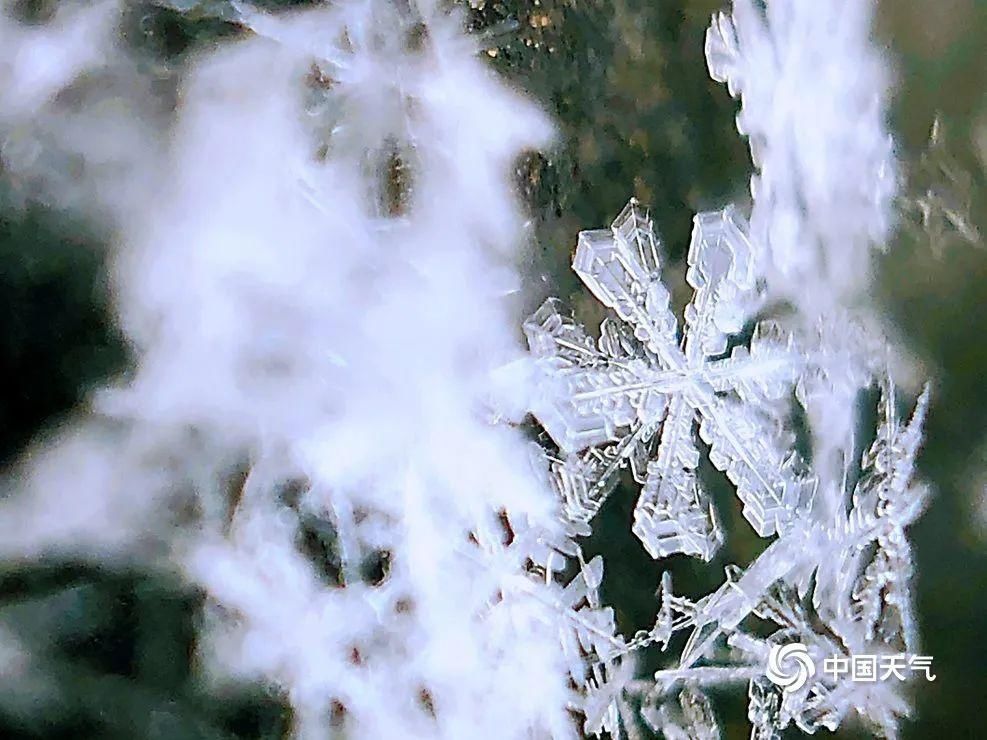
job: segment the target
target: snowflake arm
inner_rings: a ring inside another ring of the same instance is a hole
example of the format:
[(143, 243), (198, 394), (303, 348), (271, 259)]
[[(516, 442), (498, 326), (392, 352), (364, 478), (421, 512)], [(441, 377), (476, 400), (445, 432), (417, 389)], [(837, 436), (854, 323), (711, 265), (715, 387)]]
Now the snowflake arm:
[(583, 328), (561, 313), (559, 301), (549, 299), (523, 324), (532, 354), (550, 372), (551, 380), (542, 384), (543, 396), (533, 410), (546, 430), (564, 452), (573, 452), (618, 439), (617, 428), (632, 425), (637, 421), (649, 423), (661, 418), (665, 407), (665, 396), (657, 390), (660, 386), (645, 359), (639, 359), (627, 352), (622, 343), (633, 339), (622, 335), (612, 324), (605, 322), (599, 346), (588, 336)]
[(674, 367), (682, 363), (681, 354), (670, 350), (678, 347), (677, 322), (670, 308), (670, 295), (658, 278), (660, 266), (657, 257), (658, 241), (654, 235), (650, 219), (641, 214), (637, 199), (631, 199), (609, 230), (584, 231), (580, 233), (573, 265), (574, 270), (602, 304), (614, 310), (620, 318), (634, 327), (634, 335), (659, 356), (665, 366)]
[(640, 539), (653, 558), (658, 558), (677, 552), (698, 556), (707, 561), (711, 558), (722, 542), (723, 536), (713, 508), (696, 476), (696, 470), (700, 457), (693, 434), (694, 414), (680, 395), (672, 401), (663, 425), (656, 460), (648, 464), (647, 479), (634, 511), (634, 522), (632, 530)]

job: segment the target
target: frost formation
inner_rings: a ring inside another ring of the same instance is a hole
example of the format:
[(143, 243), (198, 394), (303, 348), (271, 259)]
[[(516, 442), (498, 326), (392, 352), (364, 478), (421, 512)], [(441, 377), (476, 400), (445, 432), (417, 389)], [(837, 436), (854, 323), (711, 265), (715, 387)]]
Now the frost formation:
[[(779, 400), (790, 392), (802, 361), (786, 335), (775, 325), (759, 323), (749, 344), (727, 352), (728, 338), (742, 328), (745, 310), (757, 292), (746, 226), (733, 208), (697, 215), (689, 251), (687, 281), (696, 291), (684, 314), (686, 327), (681, 343), (660, 273), (660, 244), (636, 201), (632, 200), (613, 224), (611, 231), (581, 232), (573, 267), (598, 299), (634, 330), (630, 331), (609, 320), (603, 324), (599, 343), (593, 344), (583, 329), (562, 315), (550, 299), (525, 326), (534, 355), (565, 381), (552, 395), (553, 403), (535, 411), (564, 452), (576, 452), (604, 442), (615, 442), (572, 462), (574, 476), (583, 478), (567, 503), (591, 511), (599, 507), (622, 461), (631, 460), (644, 487), (634, 512), (634, 530), (654, 558), (681, 551), (711, 559), (723, 535), (695, 472), (699, 457), (693, 430), (698, 417), (700, 438), (711, 447), (711, 461), (735, 483), (746, 517), (761, 537), (780, 532), (812, 487), (781, 425)], [(648, 459), (649, 444), (659, 438), (653, 461)]]
[[(802, 642), (821, 666), (826, 657), (899, 651), (914, 653), (918, 645), (909, 589), (912, 561), (904, 529), (920, 514), (926, 500), (925, 488), (912, 479), (929, 395), (927, 388), (906, 424), (898, 416), (893, 380), (887, 375), (870, 379), (863, 387), (833, 389), (829, 402), (864, 392), (872, 379), (881, 388), (874, 442), (852, 466), (853, 440), (849, 440), (840, 478), (817, 476), (795, 450), (795, 433), (786, 422), (792, 397), (819, 404), (819, 376), (836, 377), (831, 356), (841, 359), (839, 343), (828, 345), (824, 331), (801, 351), (792, 335), (774, 323), (756, 322), (749, 339), (727, 349), (743, 328), (743, 306), (756, 294), (745, 225), (733, 209), (697, 215), (688, 255), (687, 281), (696, 290), (685, 311), (685, 336), (680, 338), (658, 268), (664, 261), (649, 220), (632, 199), (609, 231), (581, 232), (573, 263), (576, 271), (602, 303), (616, 314), (603, 322), (596, 342), (550, 298), (525, 325), (543, 391), (532, 410), (560, 450), (549, 459), (555, 485), (573, 522), (590, 522), (628, 465), (642, 488), (634, 512), (633, 531), (655, 559), (678, 552), (710, 560), (725, 536), (716, 509), (696, 475), (701, 452), (697, 440), (708, 446), (710, 462), (729, 479), (743, 505), (743, 514), (759, 537), (775, 537), (768, 548), (744, 569), (729, 565), (723, 587), (695, 602), (672, 594), (669, 574), (664, 577), (661, 607), (652, 632), (633, 637), (618, 652), (621, 656), (656, 643), (664, 650), (678, 630), (691, 630), (677, 665), (657, 673), (644, 701), (653, 703), (682, 682), (690, 708), (709, 702), (697, 691), (702, 684), (749, 680), (754, 737), (769, 737), (793, 722), (809, 733), (820, 727), (835, 729), (851, 708), (887, 735), (894, 734), (895, 718), (907, 713), (907, 705), (891, 685), (861, 690), (818, 678), (797, 694), (783, 693), (757, 670), (764, 667), (772, 642)], [(609, 731), (636, 720), (619, 712), (641, 683), (611, 687)], [(667, 724), (667, 707), (643, 707), (639, 714), (657, 731)], [(777, 630), (768, 640), (753, 635), (749, 618), (772, 622)], [(861, 377), (847, 367), (846, 383)]]
[[(552, 489), (530, 460), (530, 440), (513, 422), (523, 389), (495, 383), (495, 371), (524, 357), (518, 330), (516, 255), (526, 242), (525, 219), (510, 178), (518, 155), (546, 145), (553, 131), (545, 115), (486, 68), (459, 17), (443, 3), (352, 0), (283, 13), (267, 12), (242, 2), (160, 2), (180, 11), (220, 15), (235, 25), (229, 40), (183, 59), (175, 111), (133, 140), (152, 195), (136, 198), (132, 181), (91, 195), (80, 182), (73, 201), (111, 210), (113, 285), (120, 323), (134, 350), (134, 368), (25, 458), (0, 499), (0, 556), (6, 563), (51, 556), (166, 572), (204, 596), (193, 661), (218, 702), (233, 685), (261, 685), (285, 702), (294, 738), (577, 738), (572, 708), (582, 706), (581, 687), (605, 682), (603, 662), (616, 652), (613, 612), (599, 603), (600, 561), (584, 561), (574, 539), (586, 527), (560, 521)], [(79, 48), (47, 88), (33, 86), (20, 125), (33, 135), (62, 97), (87, 110), (87, 78), (104, 54)], [(60, 24), (43, 33), (4, 33), (11, 59), (36, 60)], [(44, 656), (30, 656), (17, 671), (0, 671), (2, 686), (36, 674), (49, 696)], [(118, 38), (121, 6), (105, 2), (99, 37)], [(67, 144), (107, 138), (99, 117), (91, 128), (79, 122)], [(0, 617), (0, 653), (23, 653)], [(159, 157), (139, 157), (148, 140), (163, 141)], [(0, 74), (0, 100), (21, 88)], [(38, 700), (31, 711), (60, 711)]]
[(710, 76), (741, 101), (736, 128), (748, 138), (755, 172), (751, 180), (752, 205), (751, 222), (753, 241), (763, 254), (762, 266), (776, 295), (786, 297), (809, 316), (830, 310), (869, 287), (871, 247), (883, 248), (889, 234), (896, 183), (893, 143), (884, 125), (888, 85), (886, 67), (869, 40), (873, 4), (865, 0), (832, 3), (766, 2), (734, 0), (731, 13), (716, 13), (706, 36), (705, 49)]
[[(652, 629), (624, 638), (599, 692), (608, 706), (585, 730), (639, 737), (642, 725), (667, 737), (720, 737), (705, 686), (747, 682), (752, 739), (776, 738), (791, 724), (808, 733), (837, 727), (852, 713), (889, 738), (909, 710), (900, 681), (862, 683), (823, 673), (824, 662), (859, 655), (915, 654), (919, 648), (910, 590), (913, 563), (905, 531), (927, 503), (927, 488), (915, 480), (915, 464), (929, 403), (929, 387), (920, 393), (909, 418), (901, 418), (888, 341), (852, 300), (868, 281), (868, 246), (883, 243), (893, 189), (891, 142), (881, 122), (881, 66), (865, 44), (870, 10), (860, 1), (827, 8), (778, 1), (763, 10), (747, 0), (735, 0), (732, 14), (715, 15), (705, 43), (710, 74), (743, 101), (737, 127), (750, 138), (755, 168), (751, 223), (733, 206), (696, 215), (686, 261), (686, 282), (693, 292), (679, 324), (663, 276), (669, 265), (649, 217), (633, 198), (608, 229), (580, 232), (572, 267), (608, 313), (595, 339), (553, 297), (524, 323), (539, 388), (530, 409), (553, 443), (545, 456), (566, 517), (578, 523), (591, 522), (628, 467), (639, 491), (631, 530), (656, 560), (678, 553), (711, 560), (724, 539), (722, 502), (711, 500), (700, 465), (704, 456), (728, 480), (754, 533), (771, 541), (747, 566), (727, 565), (723, 586), (696, 599), (673, 594), (670, 572), (663, 573), (657, 618)], [(773, 646), (803, 645), (816, 668), (803, 687), (790, 691), (771, 681), (766, 670)], [(635, 677), (632, 655), (650, 647), (666, 653), (666, 666), (647, 679)], [(848, 80), (845, 59), (833, 54), (834, 39), (865, 73)], [(859, 440), (859, 427), (876, 412), (876, 431)], [(804, 91), (809, 65), (820, 84)]]
[[(16, 127), (99, 165), (82, 183), (61, 183), (30, 146), (3, 149), (4, 166), (40, 179), (53, 197), (109, 214), (119, 319), (136, 353), (135, 370), (23, 464), (0, 504), (0, 555), (6, 561), (63, 555), (169, 571), (206, 595), (196, 660), (216, 685), (250, 681), (273, 688), (290, 705), (294, 738), (575, 738), (584, 733), (637, 737), (642, 724), (672, 739), (719, 737), (706, 686), (746, 681), (754, 737), (771, 738), (787, 726), (835, 728), (852, 710), (889, 735), (907, 707), (896, 684), (834, 682), (818, 672), (799, 692), (785, 693), (765, 678), (771, 646), (798, 640), (816, 657), (918, 649), (909, 589), (912, 561), (905, 533), (927, 497), (912, 476), (929, 394), (903, 422), (881, 344), (845, 300), (848, 289), (867, 285), (866, 256), (887, 227), (889, 144), (881, 119), (881, 67), (866, 45), (867, 5), (856, 0), (830, 6), (736, 0), (732, 16), (717, 16), (706, 46), (711, 73), (743, 98), (742, 129), (750, 136), (758, 169), (750, 226), (735, 207), (696, 216), (686, 275), (694, 294), (680, 323), (662, 277), (669, 267), (645, 211), (633, 200), (609, 229), (581, 234), (574, 267), (600, 302), (613, 311), (595, 340), (551, 300), (524, 325), (539, 374), (534, 390), (498, 383), (498, 370), (525, 363), (512, 304), (519, 282), (514, 259), (527, 234), (508, 174), (518, 153), (547, 144), (551, 128), (540, 111), (490, 74), (444, 2), (347, 0), (282, 15), (235, 1), (159, 0), (159, 5), (235, 23), (239, 37), (187, 61), (174, 121), (102, 114), (83, 83), (112, 59), (115, 75), (140, 77), (116, 48), (122, 4), (107, 0), (75, 19), (101, 47), (72, 43), (72, 10), (44, 31), (26, 31), (1, 15), (3, 131)], [(746, 567), (728, 566), (723, 586), (698, 598), (676, 594), (665, 572), (653, 628), (627, 638), (617, 633), (614, 611), (600, 602), (603, 560), (584, 558), (579, 542), (627, 465), (642, 486), (632, 529), (655, 559), (678, 553), (711, 560), (727, 535), (701, 469), (704, 456), (729, 481), (755, 534), (771, 542)], [(519, 409), (526, 399), (559, 450), (533, 470)], [(866, 451), (856, 447), (853, 412), (874, 386), (881, 388), (877, 430)], [(19, 673), (44, 683), (44, 672), (0, 622), (0, 654), (18, 657)], [(685, 643), (652, 678), (639, 677), (637, 655)], [(87, 112), (68, 133), (52, 123), (59, 97)], [(797, 453), (793, 398), (806, 412), (810, 454)], [(39, 50), (55, 45), (64, 52), (57, 65), (35, 66)], [(794, 312), (763, 319), (778, 301), (789, 301)], [(804, 79), (824, 79), (806, 96)]]

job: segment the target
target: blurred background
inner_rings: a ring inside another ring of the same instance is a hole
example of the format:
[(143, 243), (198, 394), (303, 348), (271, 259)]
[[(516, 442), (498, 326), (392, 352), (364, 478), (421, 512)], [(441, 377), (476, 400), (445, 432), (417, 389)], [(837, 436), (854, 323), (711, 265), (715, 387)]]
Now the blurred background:
[[(903, 737), (981, 737), (980, 704), (987, 695), (987, 345), (980, 333), (987, 323), (987, 3), (981, 0), (884, 0), (877, 5), (875, 39), (894, 67), (892, 119), (905, 181), (900, 202), (903, 220), (889, 252), (880, 258), (875, 296), (923, 373), (934, 379), (934, 395), (920, 471), (936, 488), (933, 504), (912, 531), (918, 566), (916, 589), (924, 653), (933, 656), (937, 681), (915, 686), (915, 717), (903, 725)], [(703, 37), (718, 0), (474, 0), (463, 4), (472, 31), (480, 36), (492, 66), (547, 107), (559, 126), (558, 145), (520, 161), (516, 179), (533, 214), (537, 243), (529, 274), (537, 277), (531, 303), (552, 291), (579, 308), (589, 301), (568, 266), (578, 230), (606, 226), (632, 194), (648, 206), (673, 260), (684, 256), (694, 211), (745, 201), (750, 170), (747, 144), (734, 130), (735, 104), (722, 86), (709, 80), (703, 54)], [(0, 704), (0, 738), (279, 738), (288, 720), (280, 697), (246, 691), (217, 699), (197, 683), (191, 655), (200, 596), (161, 574), (111, 570), (69, 561), (0, 566), (0, 619), (49, 662), (58, 691), (44, 696), (23, 685)], [(55, 209), (27, 184), (0, 172), (0, 370), (7, 380), (0, 398), (0, 456), (8, 467), (38, 435), (59, 425), (99, 385), (127, 368), (127, 349), (115, 325), (107, 288), (103, 232), (78, 214)], [(587, 550), (606, 554), (605, 599), (614, 606), (624, 633), (651, 626), (660, 571), (628, 531), (634, 497), (629, 487), (612, 496)], [(136, 1), (129, 7), (129, 44), (167, 80), (194, 50), (239, 30), (209, 17), (186, 16)], [(723, 564), (748, 561), (760, 545), (728, 521), (728, 544), (712, 564), (672, 559), (677, 591), (699, 594), (721, 583)], [(742, 693), (714, 695), (727, 738), (748, 733)], [(40, 0), (18, 4), (26, 23), (42, 22), (56, 3)], [(9, 708), (36, 704), (29, 725)], [(861, 734), (851, 726), (841, 736)]]

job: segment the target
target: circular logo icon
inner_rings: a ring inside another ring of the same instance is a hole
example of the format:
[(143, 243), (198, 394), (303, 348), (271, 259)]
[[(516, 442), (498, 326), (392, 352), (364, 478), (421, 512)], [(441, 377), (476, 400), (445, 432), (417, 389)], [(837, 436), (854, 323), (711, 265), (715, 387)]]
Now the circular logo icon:
[(787, 692), (795, 692), (802, 688), (815, 674), (815, 666), (806, 646), (800, 643), (791, 643), (783, 645), (773, 645), (770, 651), (766, 672), (767, 678)]

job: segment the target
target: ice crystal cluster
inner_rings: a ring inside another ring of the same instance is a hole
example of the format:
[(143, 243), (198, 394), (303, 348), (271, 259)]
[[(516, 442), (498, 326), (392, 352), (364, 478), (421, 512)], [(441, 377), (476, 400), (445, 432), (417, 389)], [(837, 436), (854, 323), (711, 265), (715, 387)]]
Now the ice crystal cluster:
[(982, 239), (971, 209), (974, 190), (972, 174), (966, 171), (950, 150), (950, 144), (941, 118), (937, 115), (932, 124), (927, 145), (912, 167), (911, 177), (912, 189), (902, 199), (902, 210), (908, 217), (904, 223), (913, 234), (927, 244), (936, 257), (942, 257), (948, 244), (958, 242), (982, 247)]
[[(680, 333), (658, 268), (663, 261), (650, 223), (633, 199), (608, 231), (582, 232), (573, 266), (597, 298), (614, 311), (594, 340), (550, 299), (530, 319), (525, 328), (542, 376), (543, 392), (534, 412), (559, 449), (550, 466), (568, 518), (589, 523), (628, 465), (641, 488), (634, 511), (633, 531), (653, 558), (682, 553), (710, 561), (726, 535), (697, 471), (702, 453), (731, 481), (750, 527), (773, 542), (746, 568), (728, 567), (724, 586), (697, 601), (674, 596), (667, 571), (654, 628), (622, 644), (619, 655), (656, 644), (665, 649), (678, 630), (690, 631), (678, 660), (657, 674), (653, 687), (609, 685), (614, 700), (600, 726), (612, 732), (635, 719), (620, 716), (622, 693), (644, 694), (641, 712), (655, 730), (670, 731), (651, 715), (683, 684), (683, 707), (708, 704), (697, 686), (749, 679), (755, 737), (771, 737), (793, 721), (804, 731), (836, 727), (852, 708), (887, 735), (908, 707), (890, 684), (867, 688), (829, 683), (821, 676), (798, 693), (785, 693), (763, 675), (772, 644), (805, 644), (818, 665), (834, 656), (916, 651), (916, 631), (909, 593), (911, 558), (904, 531), (923, 508), (926, 492), (912, 477), (929, 396), (924, 390), (907, 422), (898, 415), (894, 382), (887, 374), (872, 379), (880, 388), (878, 426), (870, 447), (855, 461), (853, 438), (848, 441), (842, 476), (834, 481), (818, 474), (796, 451), (787, 400), (807, 398), (807, 388), (824, 375), (830, 384), (855, 382), (856, 374), (835, 378), (824, 331), (808, 351), (776, 323), (758, 322), (746, 342), (727, 347), (743, 326), (743, 305), (755, 289), (746, 230), (733, 209), (697, 215), (689, 255), (688, 282), (695, 290)], [(708, 707), (701, 712), (703, 725), (678, 728), (689, 737), (713, 737), (716, 733)], [(748, 618), (774, 623), (774, 631), (765, 638)], [(840, 388), (833, 397), (846, 398), (849, 389)]]
[[(221, 14), (239, 28), (235, 41), (198, 51), (180, 71), (175, 115), (151, 122), (129, 153), (147, 177), (93, 193), (88, 180), (75, 181), (72, 202), (111, 212), (113, 277), (119, 318), (136, 354), (134, 370), (95, 397), (92, 407), (27, 456), (0, 502), (0, 554), (6, 562), (65, 557), (176, 574), (205, 597), (194, 658), (221, 699), (230, 683), (259, 683), (288, 704), (295, 738), (576, 738), (570, 709), (581, 701), (575, 689), (597, 670), (582, 659), (612, 642), (613, 618), (596, 602), (600, 562), (581, 563), (573, 538), (581, 530), (560, 520), (552, 492), (532, 463), (527, 435), (504, 420), (520, 419), (522, 389), (498, 383), (494, 371), (523, 357), (515, 252), (525, 241), (524, 219), (510, 180), (519, 154), (547, 143), (552, 131), (546, 116), (487, 70), (458, 18), (440, 3), (351, 0), (286, 14), (268, 14), (243, 3), (169, 3), (183, 10)], [(2, 51), (22, 63), (0, 81), (12, 97), (23, 87), (37, 94), (15, 125), (52, 152), (103, 141), (103, 119), (77, 120), (68, 140), (47, 133), (61, 99), (84, 111), (107, 60), (124, 67), (128, 59), (66, 45), (57, 69), (43, 50), (72, 24), (71, 14), (30, 34), (6, 18), (17, 46)], [(0, 680), (44, 685), (45, 656), (26, 653), (2, 624), (3, 655), (19, 656)], [(62, 195), (40, 157), (18, 160), (19, 171)], [(117, 38), (120, 8), (102, 4), (94, 38)]]
[[(696, 599), (675, 595), (666, 570), (654, 627), (620, 642), (608, 665), (586, 730), (638, 737), (642, 723), (667, 737), (712, 738), (720, 734), (704, 686), (747, 682), (752, 738), (774, 738), (792, 724), (806, 732), (836, 728), (853, 713), (882, 735), (892, 736), (908, 707), (901, 682), (861, 683), (816, 671), (794, 689), (770, 679), (773, 649), (794, 643), (804, 647), (814, 667), (856, 655), (914, 654), (919, 649), (910, 593), (912, 561), (905, 531), (926, 504), (926, 488), (913, 476), (930, 394), (927, 387), (904, 418), (891, 370), (891, 350), (865, 313), (853, 307), (854, 281), (866, 280), (870, 245), (880, 245), (888, 219), (890, 144), (881, 124), (880, 67), (866, 48), (867, 4), (768, 3), (766, 12), (746, 0), (736, 0), (732, 14), (715, 16), (705, 44), (710, 73), (744, 101), (737, 128), (750, 137), (755, 167), (751, 223), (733, 206), (696, 215), (684, 270), (692, 295), (679, 321), (664, 277), (673, 269), (645, 209), (633, 198), (607, 229), (580, 232), (572, 266), (609, 314), (594, 337), (551, 298), (524, 324), (540, 383), (531, 410), (554, 444), (546, 457), (567, 518), (590, 524), (626, 469), (639, 487), (631, 529), (651, 556), (660, 560), (679, 553), (710, 561), (728, 534), (707, 490), (701, 460), (728, 480), (749, 526), (769, 544), (750, 564), (727, 566), (723, 586)], [(648, 648), (662, 650), (667, 665), (648, 680), (634, 679), (624, 657)], [(869, 419), (867, 395), (877, 394), (876, 431), (860, 435), (860, 418)], [(850, 80), (834, 44), (862, 66)], [(800, 454), (799, 432), (810, 440)]]
[[(882, 118), (882, 66), (867, 44), (867, 3), (734, 2), (733, 14), (716, 16), (706, 42), (710, 71), (742, 99), (741, 131), (750, 137), (757, 170), (750, 221), (735, 207), (697, 215), (684, 274), (693, 294), (680, 319), (666, 284), (670, 263), (643, 206), (632, 200), (609, 229), (581, 233), (573, 268), (611, 315), (594, 338), (554, 301), (547, 302), (519, 330), (517, 252), (530, 236), (509, 175), (519, 153), (548, 145), (552, 128), (541, 111), (490, 74), (456, 14), (434, 1), (344, 0), (290, 13), (270, 13), (237, 1), (160, 0), (159, 5), (236, 25), (235, 40), (190, 57), (178, 74), (176, 113), (134, 118), (118, 103), (146, 101), (145, 70), (119, 48), (121, 6), (109, 1), (61, 12), (52, 23), (29, 31), (3, 15), (5, 75), (0, 80), (4, 167), (58, 201), (99, 214), (114, 237), (113, 278), (120, 323), (135, 351), (134, 369), (25, 461), (0, 504), (0, 556), (10, 562), (55, 555), (166, 570), (205, 595), (196, 660), (216, 686), (239, 681), (268, 685), (289, 704), (296, 738), (574, 738), (584, 734), (639, 737), (645, 725), (671, 739), (718, 736), (707, 685), (746, 682), (754, 737), (771, 738), (788, 726), (834, 728), (854, 712), (889, 736), (908, 707), (896, 682), (838, 683), (818, 673), (799, 690), (785, 691), (767, 678), (772, 647), (798, 641), (815, 658), (917, 650), (906, 530), (926, 500), (913, 475), (929, 393), (903, 417), (884, 341), (856, 302), (868, 283), (869, 250), (886, 236), (892, 162)], [(711, 496), (705, 459), (727, 479), (764, 550), (750, 564), (728, 567), (722, 588), (696, 598), (676, 595), (665, 573), (653, 628), (627, 638), (617, 633), (613, 610), (600, 603), (603, 561), (584, 557), (580, 543), (626, 467), (641, 486), (632, 529), (651, 556), (713, 558), (725, 538), (721, 502)], [(1, 652), (19, 659), (0, 679), (44, 682), (44, 665), (0, 622)], [(534, 462), (523, 418), (531, 411), (555, 444)], [(878, 388), (876, 431), (860, 440), (856, 412)], [(662, 652), (667, 664), (652, 677), (637, 675), (637, 654)], [(85, 177), (62, 181), (51, 161), (74, 156)], [(107, 107), (89, 81), (110, 76), (116, 103)], [(57, 110), (67, 99), (78, 113), (67, 128)], [(75, 27), (101, 47), (76, 42)]]
[(869, 245), (882, 246), (888, 235), (896, 178), (892, 142), (884, 125), (886, 72), (882, 61), (870, 44), (872, 3), (860, 0), (815, 4), (734, 0), (732, 13), (717, 13), (706, 36), (705, 51), (710, 74), (742, 102), (736, 126), (749, 140), (755, 174), (750, 182), (753, 200), (750, 218), (755, 247), (765, 255), (760, 264), (778, 297), (786, 297), (807, 313), (831, 309), (868, 286), (870, 274)]

